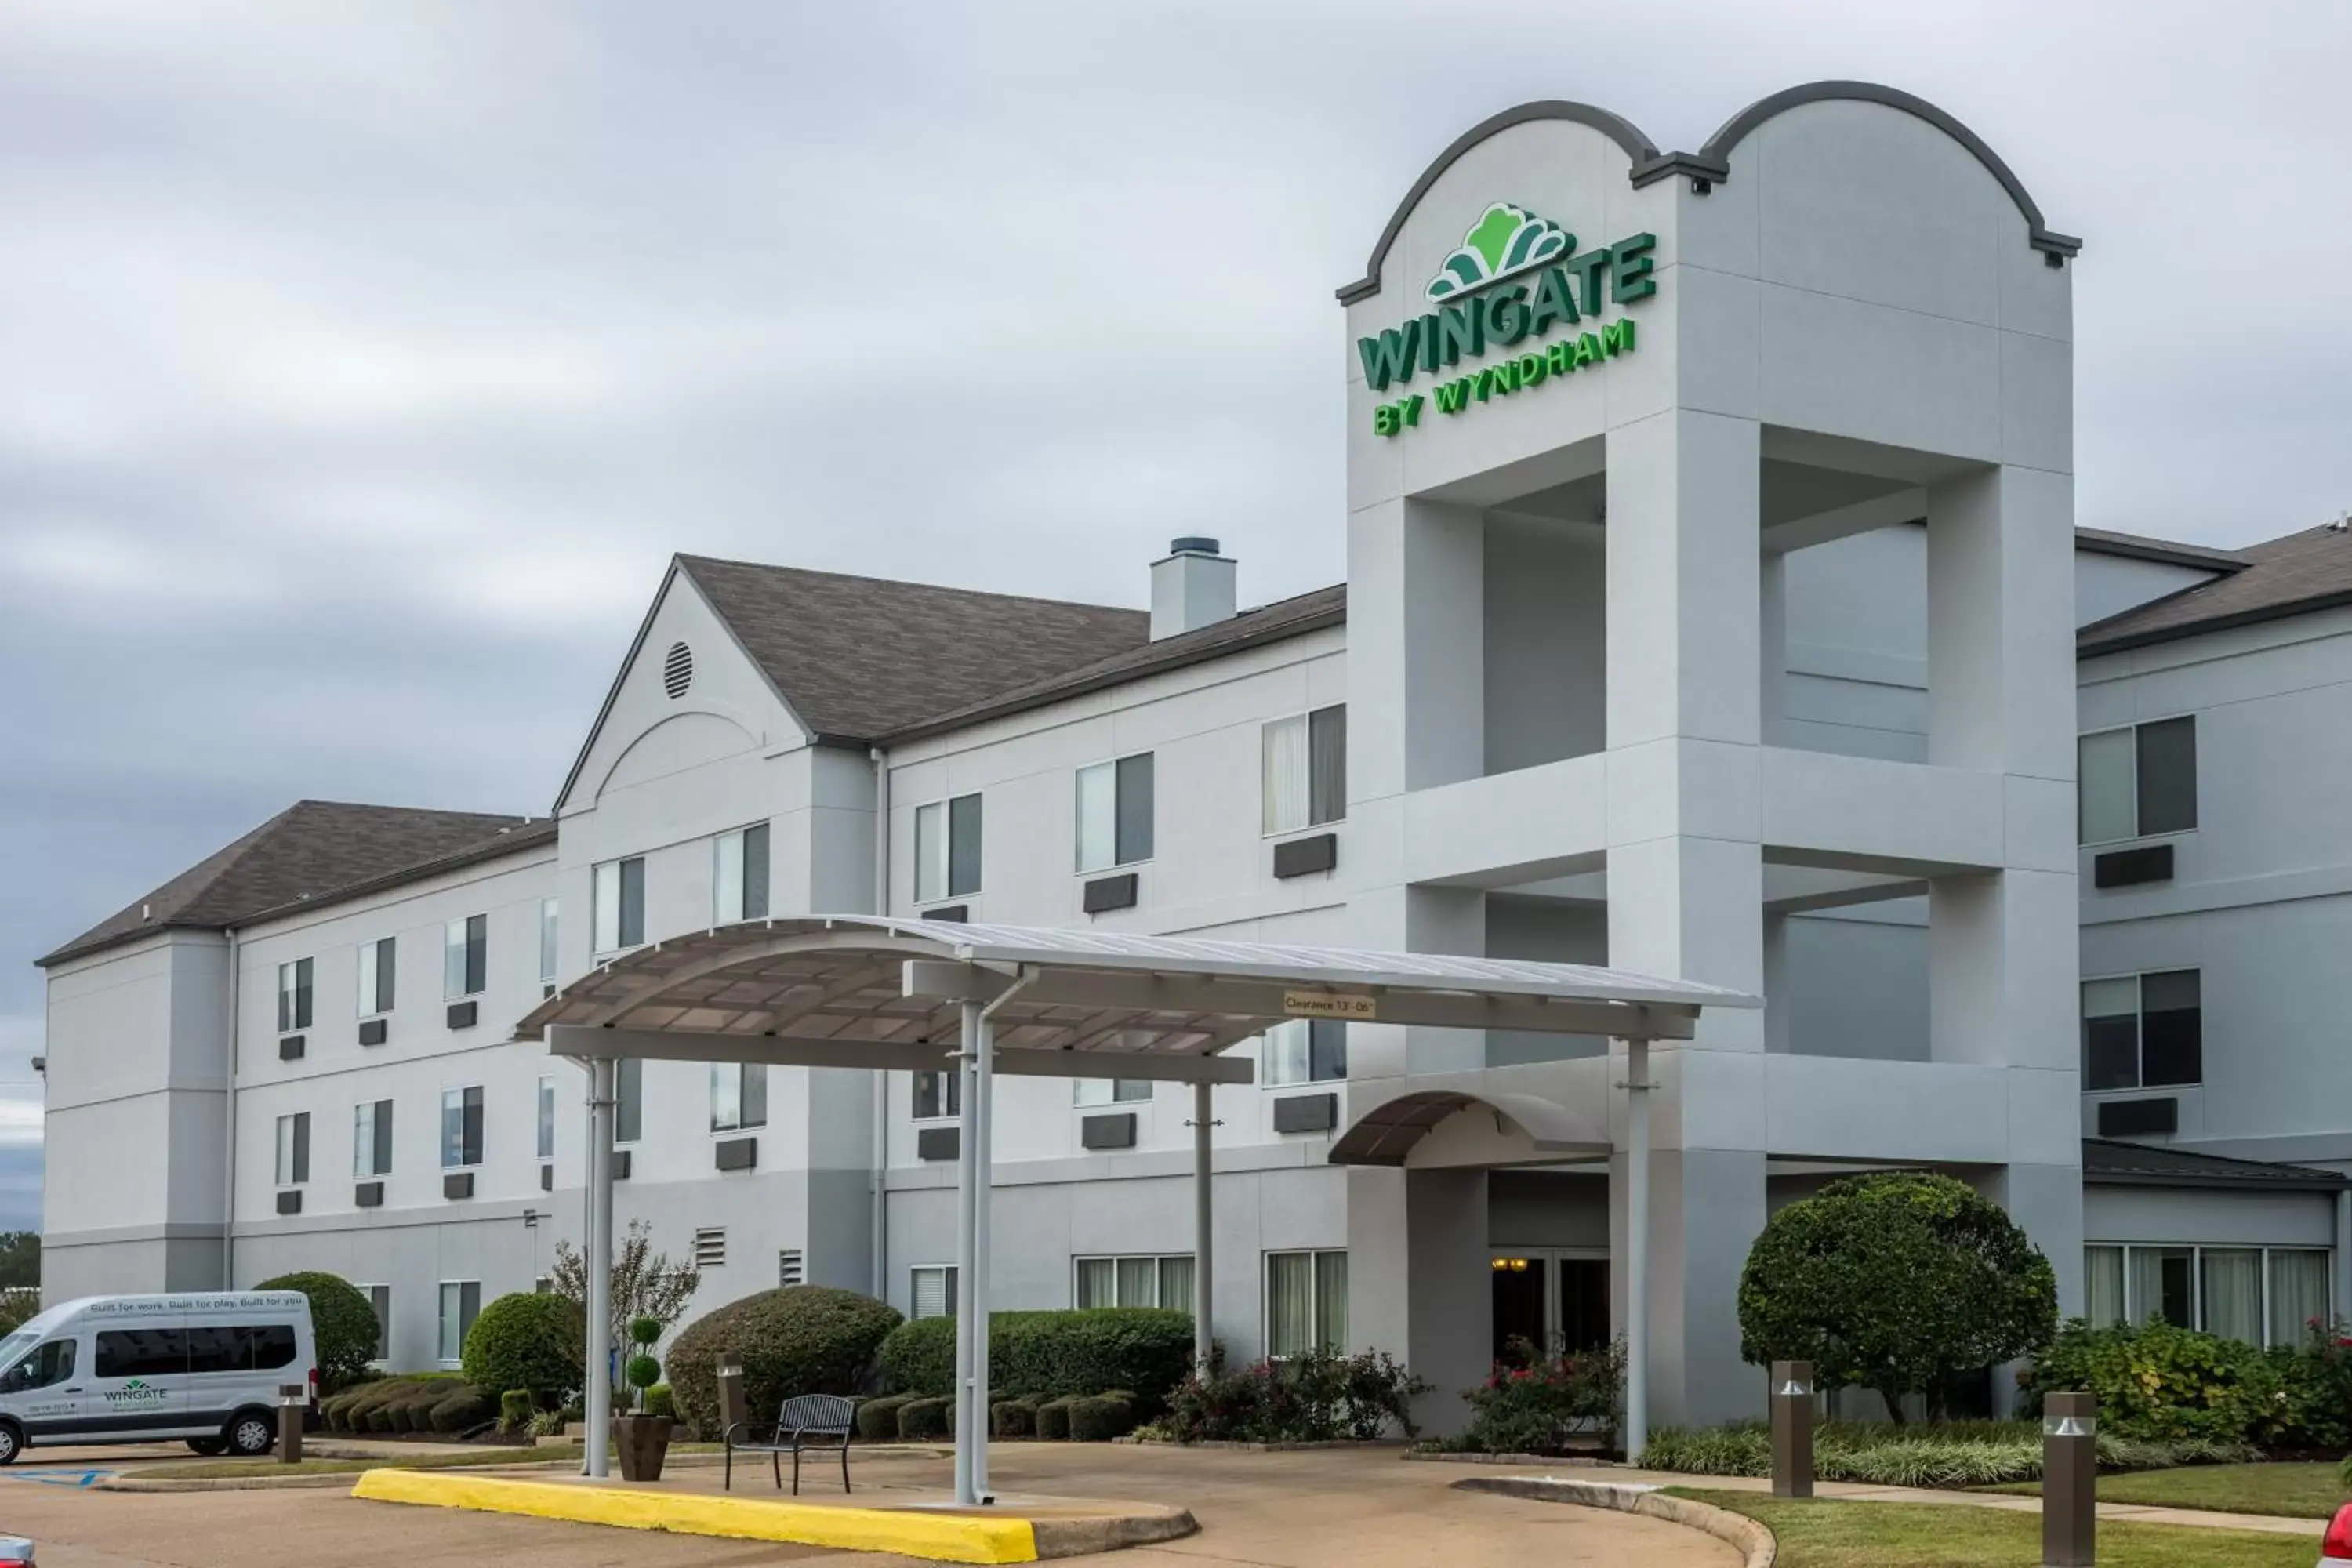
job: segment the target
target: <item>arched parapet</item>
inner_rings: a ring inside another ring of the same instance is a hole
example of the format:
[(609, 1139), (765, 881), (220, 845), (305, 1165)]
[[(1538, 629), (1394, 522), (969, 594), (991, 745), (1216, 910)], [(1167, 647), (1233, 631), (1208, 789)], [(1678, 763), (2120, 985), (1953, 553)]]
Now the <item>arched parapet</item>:
[[(1349, 1127), (1333, 1142), (1327, 1157), (1331, 1164), (1401, 1166), (1423, 1163), (1502, 1165), (1552, 1163), (1607, 1153), (1611, 1146), (1606, 1121), (1580, 1114), (1545, 1097), (1478, 1084), (1415, 1079), (1401, 1081), (1397, 1092), (1359, 1110)], [(1484, 1124), (1465, 1126), (1456, 1118)]]

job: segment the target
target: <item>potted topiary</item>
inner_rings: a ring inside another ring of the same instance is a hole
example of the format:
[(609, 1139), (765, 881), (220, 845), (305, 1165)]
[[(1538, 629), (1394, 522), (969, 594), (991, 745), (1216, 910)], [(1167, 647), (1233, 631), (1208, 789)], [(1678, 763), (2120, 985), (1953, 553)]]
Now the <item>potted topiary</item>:
[(628, 1334), (635, 1348), (624, 1365), (624, 1377), (633, 1391), (634, 1411), (614, 1418), (613, 1427), (624, 1480), (651, 1481), (660, 1479), (674, 1422), (669, 1414), (654, 1415), (646, 1408), (646, 1392), (661, 1381), (661, 1367), (650, 1350), (664, 1330), (659, 1319), (641, 1315), (628, 1323)]

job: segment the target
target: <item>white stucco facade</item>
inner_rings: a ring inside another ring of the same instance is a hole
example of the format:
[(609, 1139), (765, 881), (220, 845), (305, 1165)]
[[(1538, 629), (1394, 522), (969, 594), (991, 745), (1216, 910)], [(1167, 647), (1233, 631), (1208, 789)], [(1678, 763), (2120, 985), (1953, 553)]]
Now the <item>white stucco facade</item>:
[[(47, 1293), (195, 1287), (321, 1267), (387, 1289), (392, 1363), (438, 1360), (444, 1284), (530, 1290), (581, 1226), (583, 1075), (507, 1034), (543, 993), (600, 962), (599, 868), (636, 862), (644, 942), (725, 921), (720, 837), (763, 829), (766, 914), (962, 911), (972, 920), (1597, 963), (1764, 994), (1762, 1011), (1708, 1013), (1694, 1040), (1654, 1051), (1652, 1400), (1662, 1422), (1759, 1413), (1761, 1379), (1738, 1357), (1737, 1277), (1766, 1214), (1838, 1170), (1921, 1163), (1958, 1173), (2008, 1207), (2056, 1266), (2063, 1310), (2084, 1310), (2085, 1243), (2320, 1248), (2345, 1300), (2340, 1194), (2085, 1184), (2083, 1145), (2115, 1091), (2082, 1089), (2084, 977), (2200, 969), (2206, 1017), (2201, 1080), (2179, 1086), (2177, 1147), (2352, 1170), (2330, 1021), (2345, 1012), (2326, 955), (2352, 910), (2352, 847), (2325, 809), (2352, 671), (2352, 610), (2297, 617), (2085, 660), (2076, 682), (2076, 628), (2215, 578), (2193, 555), (2077, 539), (2073, 504), (2071, 255), (1996, 159), (1952, 123), (1896, 94), (1797, 96), (1678, 163), (1613, 117), (1544, 105), (1489, 122), (1433, 165), (1348, 290), (1346, 615), (970, 720), (849, 742), (814, 725), (688, 573), (670, 573), (557, 802), (554, 839), (224, 931), (142, 933), (50, 967)], [(1624, 1056), (1603, 1040), (1356, 1025), (1339, 1075), (1276, 1077), (1258, 1042), (1259, 1082), (1215, 1090), (1215, 1331), (1237, 1358), (1274, 1350), (1268, 1257), (1307, 1254), (1347, 1343), (1392, 1350), (1445, 1391), (1482, 1374), (1507, 1324), (1496, 1258), (1538, 1258), (1561, 1334), (1571, 1290), (1601, 1291), (1622, 1323)], [(761, 1121), (721, 1127), (704, 1065), (644, 1062), (618, 1217), (646, 1219), (666, 1251), (709, 1258), (699, 1309), (791, 1279), (876, 1290), (909, 1311), (954, 1250), (952, 1118), (904, 1075), (772, 1068)], [(1191, 1095), (1013, 1078), (998, 1088), (995, 1306), (1077, 1305), (1082, 1259), (1191, 1257)], [(2195, 711), (2200, 814), (2164, 885), (2095, 892), (2075, 816), (2078, 733)], [(1559, 248), (1584, 319), (1376, 381), (1365, 340), (1539, 282), (1540, 267), (1431, 300), (1423, 289), (1498, 202), (1582, 237)], [(1465, 1110), (1394, 1166), (1333, 1164), (1333, 1141), (1370, 1108), (1438, 1084), (1467, 1093), (1534, 1095), (1612, 1129), (1617, 1157), (1562, 1166), (1495, 1111)], [(1267, 831), (1268, 727), (1345, 708), (1344, 793), (1314, 820)], [(1088, 768), (1150, 756), (1149, 847), (1080, 868)], [(1590, 333), (1588, 361), (1438, 407), (1435, 387)], [(949, 802), (978, 796), (979, 849), (953, 887), (918, 883)], [(485, 916), (487, 976), (476, 995), (446, 994), (446, 931)], [(399, 993), (387, 1015), (359, 997), (359, 945), (395, 939)], [(354, 1168), (355, 1110), (393, 1103), (389, 1171)], [(479, 1143), (449, 1163), (442, 1104), (479, 1089)], [(278, 966), (311, 962), (311, 1022), (280, 1029)], [(309, 1115), (304, 1179), (285, 1181), (278, 1119)], [(1153, 619), (1183, 636), (1190, 584), (1162, 574)], [(1277, 847), (1328, 838), (1328, 870), (1276, 866)], [(1171, 559), (1219, 593), (1213, 547)], [(541, 1079), (555, 1093), (551, 1146), (540, 1140)], [(546, 901), (557, 911), (551, 977), (541, 960)], [(750, 1139), (748, 1168), (720, 1169), (719, 1149)], [(1089, 886), (1132, 876), (1115, 908)]]

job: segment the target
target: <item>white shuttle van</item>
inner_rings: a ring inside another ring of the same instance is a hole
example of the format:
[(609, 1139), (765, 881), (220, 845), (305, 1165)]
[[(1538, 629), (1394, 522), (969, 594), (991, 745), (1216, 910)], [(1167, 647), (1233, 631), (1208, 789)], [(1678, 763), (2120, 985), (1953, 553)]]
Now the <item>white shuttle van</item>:
[(0, 1466), (13, 1462), (28, 1445), (184, 1439), (199, 1453), (263, 1454), (274, 1443), (279, 1385), (301, 1384), (314, 1404), (318, 1382), (310, 1302), (298, 1291), (89, 1297), (50, 1307), (0, 1341)]

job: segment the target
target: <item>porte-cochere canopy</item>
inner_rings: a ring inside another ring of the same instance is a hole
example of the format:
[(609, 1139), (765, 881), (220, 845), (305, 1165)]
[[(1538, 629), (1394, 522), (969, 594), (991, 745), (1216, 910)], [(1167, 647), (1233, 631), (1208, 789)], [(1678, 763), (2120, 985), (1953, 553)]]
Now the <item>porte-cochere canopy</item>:
[[(993, 1012), (999, 1071), (1247, 1081), (1246, 1063), (1206, 1061), (1287, 1016), (1339, 1016), (1354, 1021), (1672, 1039), (1689, 1037), (1701, 1006), (1757, 1006), (1758, 999), (1722, 988), (1584, 965), (1104, 931), (835, 916), (745, 921), (645, 946), (590, 971), (525, 1016), (517, 1036), (538, 1039), (557, 1029), (567, 1055), (588, 1030), (612, 1031), (611, 1047), (577, 1054), (685, 1055), (678, 1035), (709, 1058), (883, 1068), (937, 1068), (957, 1049), (961, 1005), (1004, 998)], [(1075, 1054), (1118, 1057), (1118, 1063), (1070, 1064)]]

